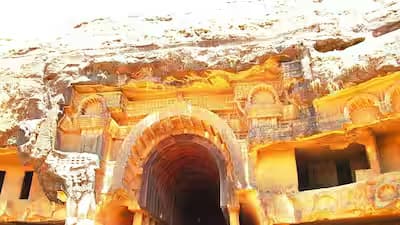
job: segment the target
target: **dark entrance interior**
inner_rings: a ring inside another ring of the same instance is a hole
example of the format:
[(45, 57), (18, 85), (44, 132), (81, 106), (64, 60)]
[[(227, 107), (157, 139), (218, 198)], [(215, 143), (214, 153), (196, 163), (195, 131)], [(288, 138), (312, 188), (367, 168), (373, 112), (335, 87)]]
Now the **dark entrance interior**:
[(183, 135), (172, 136), (160, 142), (152, 151), (144, 166), (140, 203), (153, 217), (159, 220), (161, 224), (176, 225), (226, 225), (226, 220), (221, 206), (221, 193), (226, 194), (221, 189), (221, 182), (225, 177), (225, 168), (220, 165), (225, 165), (223, 157), (216, 147), (206, 139), (195, 135), (188, 135)]
[(259, 225), (260, 223), (257, 219), (254, 209), (248, 205), (246, 204), (240, 204), (240, 208), (239, 219), (240, 225)]
[(300, 191), (322, 188), (337, 186), (356, 182), (356, 171), (370, 168), (366, 153), (365, 146), (354, 143), (349, 145), (346, 149), (334, 150), (324, 149), (318, 150), (296, 149), (296, 160), (298, 176), (299, 188)]

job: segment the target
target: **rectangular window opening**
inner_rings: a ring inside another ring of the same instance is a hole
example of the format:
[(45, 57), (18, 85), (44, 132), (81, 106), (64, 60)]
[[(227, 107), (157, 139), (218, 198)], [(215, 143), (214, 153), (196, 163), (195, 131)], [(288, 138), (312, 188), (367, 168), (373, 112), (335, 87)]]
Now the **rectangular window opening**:
[(31, 188), (33, 175), (33, 171), (28, 171), (24, 173), (26, 174), (25, 175), (23, 181), (22, 187), (20, 195), (20, 199), (29, 199), (30, 190)]
[(3, 186), (6, 173), (6, 171), (0, 171), (0, 194), (2, 191)]
[(334, 150), (324, 149), (318, 150), (314, 149), (310, 150), (304, 149), (296, 149), (295, 154), (297, 167), (299, 191), (303, 191), (308, 190), (331, 187), (348, 184), (356, 182), (356, 171), (369, 169), (370, 167), (366, 153), (365, 146), (353, 143), (349, 145), (346, 149)]

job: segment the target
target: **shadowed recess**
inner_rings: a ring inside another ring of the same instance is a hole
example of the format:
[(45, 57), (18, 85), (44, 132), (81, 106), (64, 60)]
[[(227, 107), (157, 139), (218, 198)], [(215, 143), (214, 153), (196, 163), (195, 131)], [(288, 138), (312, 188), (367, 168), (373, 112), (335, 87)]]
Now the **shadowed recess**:
[(226, 224), (221, 206), (225, 193), (223, 185), (226, 175), (225, 162), (223, 157), (212, 143), (197, 135), (182, 135), (172, 136), (161, 141), (153, 150), (144, 167), (144, 179), (142, 185), (142, 189), (140, 202), (142, 207), (147, 209), (152, 216), (171, 225), (211, 224), (220, 225)]

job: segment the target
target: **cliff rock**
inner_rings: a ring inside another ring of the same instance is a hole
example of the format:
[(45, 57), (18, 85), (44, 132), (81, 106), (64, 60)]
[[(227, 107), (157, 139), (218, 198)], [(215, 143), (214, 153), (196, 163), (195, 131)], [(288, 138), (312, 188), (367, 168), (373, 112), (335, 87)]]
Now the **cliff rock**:
[(220, 69), (239, 71), (260, 62), (270, 55), (285, 52), (288, 56), (293, 46), (302, 46), (309, 51), (311, 69), (308, 74), (310, 79), (332, 82), (340, 80), (347, 85), (361, 82), (376, 76), (384, 75), (389, 72), (399, 70), (400, 64), (400, 32), (399, 28), (400, 2), (396, 0), (366, 0), (355, 3), (344, 4), (331, 0), (284, 0), (262, 1), (254, 0), (238, 1), (217, 1), (210, 11), (194, 7), (187, 9), (155, 16), (148, 12), (144, 12), (139, 16), (93, 18), (70, 27), (65, 27), (65, 33), (60, 33), (58, 38), (50, 41), (31, 41), (27, 42), (11, 37), (0, 37), (0, 104), (2, 111), (0, 115), (0, 145), (16, 145), (16, 134), (22, 121), (32, 121), (43, 118), (51, 107), (50, 100), (63, 104), (66, 90), (72, 83), (93, 81), (98, 82), (106, 79), (112, 73), (133, 75), (146, 65), (151, 65), (151, 69), (141, 71), (145, 79), (150, 79), (156, 82), (160, 81), (159, 77), (172, 72), (181, 71), (200, 71), (210, 69)]

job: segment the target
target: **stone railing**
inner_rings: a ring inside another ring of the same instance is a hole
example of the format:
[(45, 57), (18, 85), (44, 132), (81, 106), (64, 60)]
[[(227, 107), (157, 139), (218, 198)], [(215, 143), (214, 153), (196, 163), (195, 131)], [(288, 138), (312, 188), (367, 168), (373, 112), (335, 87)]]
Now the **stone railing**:
[(350, 121), (343, 117), (327, 117), (323, 118), (317, 118), (316, 121), (317, 127), (319, 132), (328, 131), (337, 130), (342, 128), (344, 124), (349, 123)]
[(390, 172), (368, 179), (354, 183), (328, 188), (324, 188), (292, 193), (261, 193), (261, 200), (264, 208), (268, 213), (269, 220), (275, 223), (299, 223), (323, 220), (329, 220), (351, 218), (357, 218), (365, 216), (370, 216), (379, 215), (383, 213), (397, 215), (400, 211), (400, 177), (400, 172)]
[(345, 118), (341, 117), (320, 118), (316, 116), (311, 116), (306, 118), (287, 121), (280, 123), (276, 126), (267, 125), (257, 126), (250, 128), (248, 134), (248, 138), (250, 142), (254, 144), (259, 143), (264, 143), (274, 141), (283, 141), (292, 140), (298, 137), (313, 135), (314, 134), (325, 131), (337, 130), (342, 128), (344, 124), (348, 122)]
[(293, 136), (292, 132), (292, 128), (287, 124), (278, 124), (280, 125), (274, 127), (272, 126), (266, 126), (268, 125), (254, 127), (249, 129), (248, 136), (248, 140), (252, 143), (261, 143), (271, 141), (280, 141), (291, 140)]
[(370, 215), (379, 214), (380, 211), (385, 211), (389, 209), (392, 213), (400, 213), (400, 199), (398, 194), (400, 190), (400, 172), (391, 172), (366, 180), (346, 185), (329, 188), (300, 192), (291, 197), (293, 203), (295, 215), (297, 221), (311, 221), (315, 220), (357, 217), (365, 215)]
[[(248, 133), (248, 138), (250, 143), (255, 144), (262, 143), (266, 143), (274, 141), (279, 141), (292, 140), (298, 137), (307, 136), (322, 132), (338, 130), (342, 129), (344, 124), (352, 123), (344, 114), (330, 117), (312, 116), (307, 116), (303, 114), (301, 119), (290, 120), (283, 123), (282, 122), (276, 126), (266, 125), (262, 125), (249, 128)], [(391, 104), (382, 100), (377, 104), (380, 112), (384, 117), (390, 115), (390, 113), (395, 113)]]

